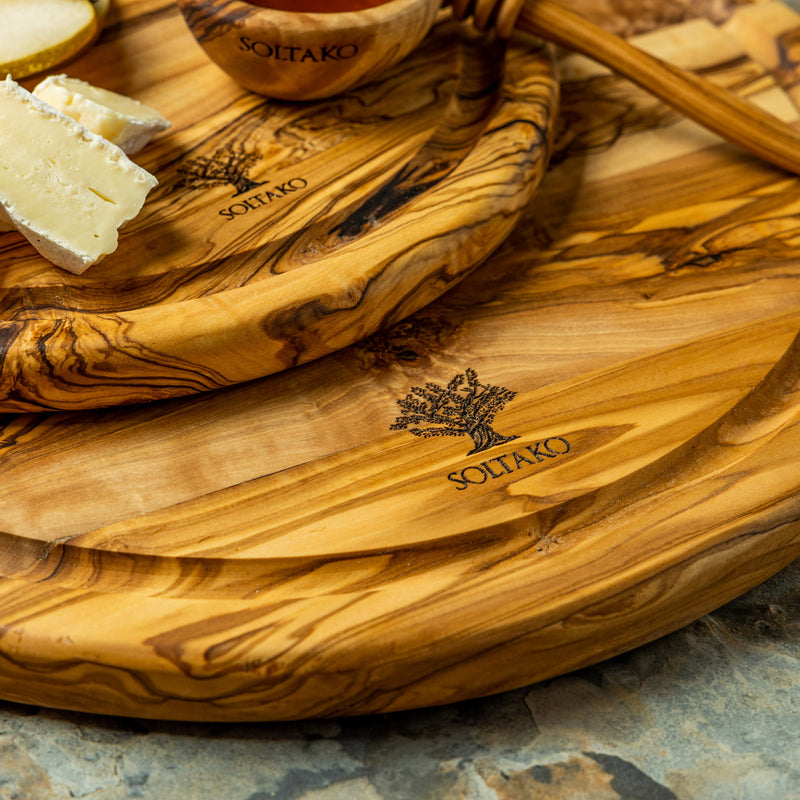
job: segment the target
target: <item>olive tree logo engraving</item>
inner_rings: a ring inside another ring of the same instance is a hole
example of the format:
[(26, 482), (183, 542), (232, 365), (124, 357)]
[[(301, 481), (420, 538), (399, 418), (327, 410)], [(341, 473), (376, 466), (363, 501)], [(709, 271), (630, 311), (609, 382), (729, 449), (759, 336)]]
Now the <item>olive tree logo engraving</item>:
[(502, 435), (493, 429), (492, 424), (497, 413), (516, 396), (516, 392), (494, 385), (480, 383), (476, 371), (469, 368), (453, 377), (445, 387), (429, 382), (423, 387), (413, 387), (408, 395), (397, 402), (402, 411), (390, 429), (395, 430), (406, 430), (418, 437), (427, 438), (442, 436), (471, 436), (474, 446), (469, 455), (484, 451), (520, 437)]
[(176, 184), (177, 188), (192, 189), (200, 189), (211, 185), (230, 184), (236, 189), (235, 196), (239, 196), (263, 185), (265, 182), (257, 182), (248, 177), (248, 170), (261, 158), (259, 154), (246, 151), (240, 143), (229, 142), (209, 156), (201, 156), (188, 160), (177, 170), (180, 177)]

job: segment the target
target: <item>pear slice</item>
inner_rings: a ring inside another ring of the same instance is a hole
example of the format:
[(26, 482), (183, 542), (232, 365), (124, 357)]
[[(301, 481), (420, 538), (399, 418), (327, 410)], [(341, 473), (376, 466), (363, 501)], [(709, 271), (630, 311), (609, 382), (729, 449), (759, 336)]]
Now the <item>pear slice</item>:
[(9, 74), (15, 79), (20, 79), (59, 65), (79, 55), (95, 40), (102, 26), (91, 0), (3, 0), (0, 30), (0, 80)]

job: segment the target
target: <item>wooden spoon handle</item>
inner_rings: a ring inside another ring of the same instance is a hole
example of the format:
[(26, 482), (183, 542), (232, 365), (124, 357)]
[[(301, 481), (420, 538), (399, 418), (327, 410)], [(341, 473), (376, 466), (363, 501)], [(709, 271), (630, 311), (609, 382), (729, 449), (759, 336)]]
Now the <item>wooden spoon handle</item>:
[(800, 133), (792, 127), (728, 91), (706, 80), (651, 56), (567, 9), (554, 0), (528, 0), (522, 8), (517, 19), (516, 27), (570, 50), (579, 52), (603, 64), (641, 86), (666, 103), (725, 139), (771, 163), (800, 174)]

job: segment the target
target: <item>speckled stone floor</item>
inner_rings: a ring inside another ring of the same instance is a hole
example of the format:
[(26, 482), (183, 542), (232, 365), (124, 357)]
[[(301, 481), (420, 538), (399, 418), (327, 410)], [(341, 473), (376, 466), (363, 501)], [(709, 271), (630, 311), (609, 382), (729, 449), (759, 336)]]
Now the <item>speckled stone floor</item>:
[(351, 720), (245, 725), (176, 724), (97, 717), (9, 704), (0, 705), (0, 799), (37, 800), (152, 798), (156, 800), (497, 800), (786, 800), (800, 797), (800, 564), (799, 560), (768, 582), (676, 633), (594, 667), (502, 695), (440, 708)]

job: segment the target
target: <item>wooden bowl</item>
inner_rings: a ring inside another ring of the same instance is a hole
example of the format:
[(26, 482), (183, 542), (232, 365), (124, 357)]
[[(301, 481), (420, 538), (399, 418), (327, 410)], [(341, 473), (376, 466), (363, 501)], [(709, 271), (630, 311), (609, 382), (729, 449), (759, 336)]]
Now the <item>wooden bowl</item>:
[(364, 83), (396, 64), (413, 50), (429, 31), (441, 6), (441, 0), (391, 0), (375, 7), (345, 12), (297, 12), (267, 8), (239, 0), (176, 0), (191, 31), (208, 56), (243, 87), (272, 98), (291, 100), (311, 100), (329, 97)]

